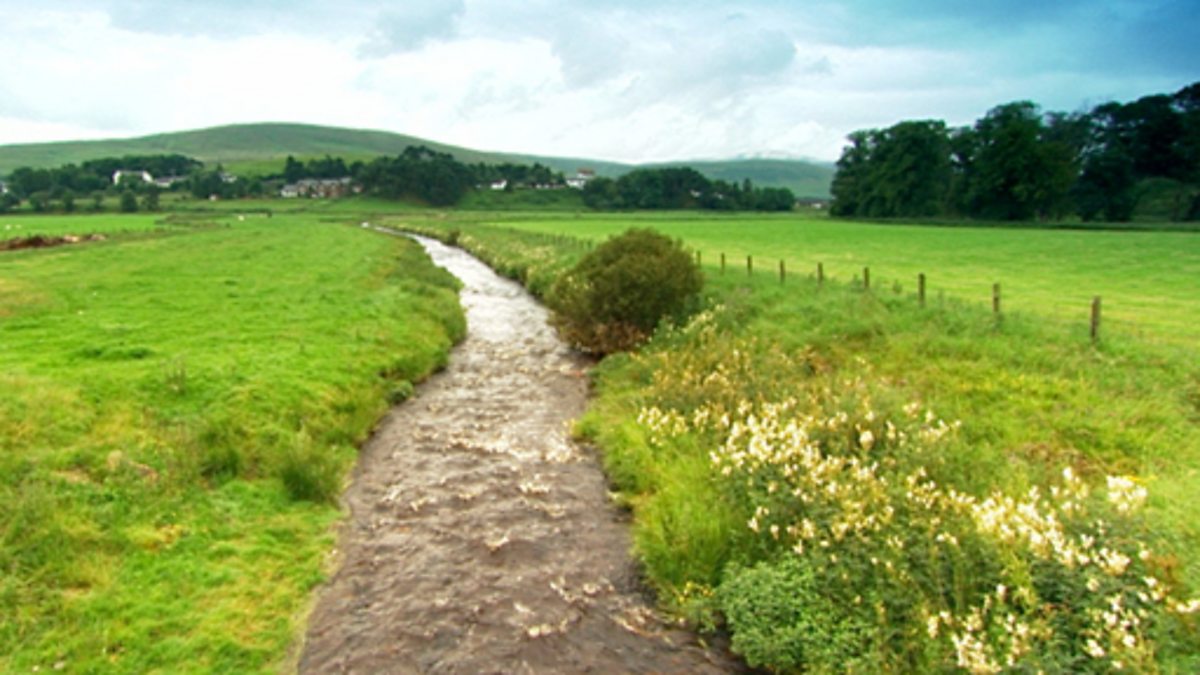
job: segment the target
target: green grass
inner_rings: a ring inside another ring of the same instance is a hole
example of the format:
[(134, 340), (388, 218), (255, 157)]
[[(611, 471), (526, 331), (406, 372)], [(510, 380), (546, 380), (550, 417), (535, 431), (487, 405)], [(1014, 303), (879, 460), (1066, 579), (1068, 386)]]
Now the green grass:
[[(331, 504), (361, 442), (397, 392), (444, 363), (450, 344), (465, 330), (451, 279), (411, 243), (335, 222), (335, 214), (240, 218), (216, 213), (197, 217), (209, 227), (176, 229), (171, 236), (124, 236), (85, 245), (0, 253), (0, 490), (0, 670), (25, 672), (62, 663), (73, 672), (256, 672), (284, 667), (314, 587), (324, 576), (338, 510)], [(152, 228), (153, 218), (97, 216), (90, 223), (109, 232)], [(45, 228), (73, 228), (71, 219), (48, 218)]]
[(164, 221), (164, 214), (128, 214), (72, 214), (35, 216), (27, 214), (0, 214), (0, 241), (37, 235), (49, 236), (101, 234), (109, 235), (131, 233), (142, 233), (171, 228), (170, 224)]
[(1092, 297), (1102, 296), (1103, 334), (1193, 346), (1200, 345), (1200, 313), (1195, 280), (1200, 277), (1200, 237), (1197, 233), (1057, 230), (866, 224), (798, 216), (688, 215), (674, 214), (591, 214), (567, 219), (541, 215), (497, 215), (490, 220), (531, 231), (565, 234), (599, 240), (635, 225), (652, 227), (684, 241), (699, 252), (710, 275), (718, 275), (720, 255), (726, 255), (727, 275), (746, 274), (746, 256), (752, 256), (757, 275), (777, 275), (781, 259), (792, 277), (813, 277), (820, 262), (828, 279), (842, 284), (862, 277), (864, 267), (869, 267), (873, 287), (890, 291), (898, 286), (904, 294), (916, 294), (917, 274), (926, 273), (929, 298), (943, 296), (990, 308), (993, 283), (1000, 283), (1004, 313), (1031, 313), (1077, 335), (1087, 335)]

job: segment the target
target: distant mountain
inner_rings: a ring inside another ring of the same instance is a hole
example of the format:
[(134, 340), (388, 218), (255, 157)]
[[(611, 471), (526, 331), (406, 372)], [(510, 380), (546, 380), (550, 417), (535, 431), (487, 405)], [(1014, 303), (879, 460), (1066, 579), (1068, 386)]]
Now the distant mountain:
[[(618, 176), (639, 166), (591, 159), (489, 152), (449, 145), (391, 132), (287, 123), (258, 123), (233, 125), (125, 139), (0, 145), (0, 175), (6, 175), (19, 166), (52, 167), (99, 158), (132, 155), (179, 153), (211, 164), (222, 163), (232, 166), (280, 162), (289, 155), (302, 159), (328, 155), (363, 159), (383, 155), (394, 155), (413, 145), (423, 145), (452, 155), (465, 163), (538, 162), (569, 175), (582, 168), (590, 169), (603, 176)], [(691, 166), (711, 178), (732, 181), (750, 180), (757, 186), (789, 187), (800, 197), (828, 197), (833, 165), (786, 159), (734, 159), (725, 161), (670, 162), (643, 166)]]

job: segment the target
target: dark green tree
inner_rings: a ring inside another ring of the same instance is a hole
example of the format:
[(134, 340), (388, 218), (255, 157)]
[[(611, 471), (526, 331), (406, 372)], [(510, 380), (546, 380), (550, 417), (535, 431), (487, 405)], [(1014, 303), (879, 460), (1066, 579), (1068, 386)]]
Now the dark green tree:
[(870, 131), (856, 131), (847, 136), (850, 144), (844, 148), (841, 156), (836, 164), (836, 170), (831, 186), (832, 201), (831, 214), (839, 216), (852, 216), (859, 215), (864, 203), (867, 192), (870, 188), (870, 165), (872, 138)]
[(133, 213), (138, 211), (138, 203), (136, 195), (132, 190), (122, 190), (119, 205), (119, 210), (123, 213)]
[(141, 209), (147, 211), (154, 212), (160, 210), (160, 200), (159, 189), (155, 186), (150, 186), (144, 193), (141, 204)]

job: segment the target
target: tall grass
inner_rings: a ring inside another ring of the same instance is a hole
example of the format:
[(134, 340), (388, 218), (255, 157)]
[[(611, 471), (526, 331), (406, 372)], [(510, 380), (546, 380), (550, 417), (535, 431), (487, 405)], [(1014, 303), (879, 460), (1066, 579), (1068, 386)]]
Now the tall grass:
[(389, 394), (443, 364), (451, 343), (465, 331), (452, 277), (431, 265), (416, 244), (304, 215), (242, 218), (211, 216), (220, 227), (186, 228), (175, 236), (115, 236), (104, 242), (5, 253), (0, 260), (0, 568), (0, 671), (62, 668), (82, 672), (250, 672), (282, 667), (312, 590), (324, 574), (337, 495), (357, 447), (387, 406)]

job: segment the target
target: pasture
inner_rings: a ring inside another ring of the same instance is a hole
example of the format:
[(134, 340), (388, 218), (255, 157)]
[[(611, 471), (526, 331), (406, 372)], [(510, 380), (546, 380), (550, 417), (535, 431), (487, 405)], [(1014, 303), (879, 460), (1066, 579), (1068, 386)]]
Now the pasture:
[(827, 280), (843, 283), (861, 279), (863, 267), (869, 267), (872, 287), (915, 295), (918, 274), (926, 273), (929, 297), (944, 296), (990, 308), (993, 283), (1001, 284), (1003, 312), (1035, 314), (1045, 321), (1057, 323), (1075, 334), (1086, 336), (1092, 298), (1101, 295), (1105, 334), (1193, 347), (1200, 344), (1200, 235), (1189, 232), (1103, 231), (853, 223), (803, 215), (722, 215), (718, 214), (611, 214), (570, 217), (538, 215), (495, 216), (489, 221), (526, 230), (600, 240), (631, 227), (650, 227), (680, 239), (697, 251), (710, 275), (719, 274), (720, 254), (726, 254), (726, 274), (746, 274), (746, 256), (752, 256), (757, 275), (776, 275), (780, 259), (792, 277), (815, 277), (817, 264), (822, 262)]
[(432, 266), (415, 244), (304, 215), (246, 216), (211, 214), (177, 227), (159, 228), (152, 216), (19, 218), (23, 230), (116, 232), (104, 242), (0, 253), (0, 602), (0, 670), (26, 672), (59, 668), (82, 672), (249, 672), (277, 670), (284, 664), (313, 590), (327, 570), (336, 498), (359, 443), (390, 404), (411, 392), (411, 383), (443, 363), (450, 345), (464, 330), (451, 276)]

